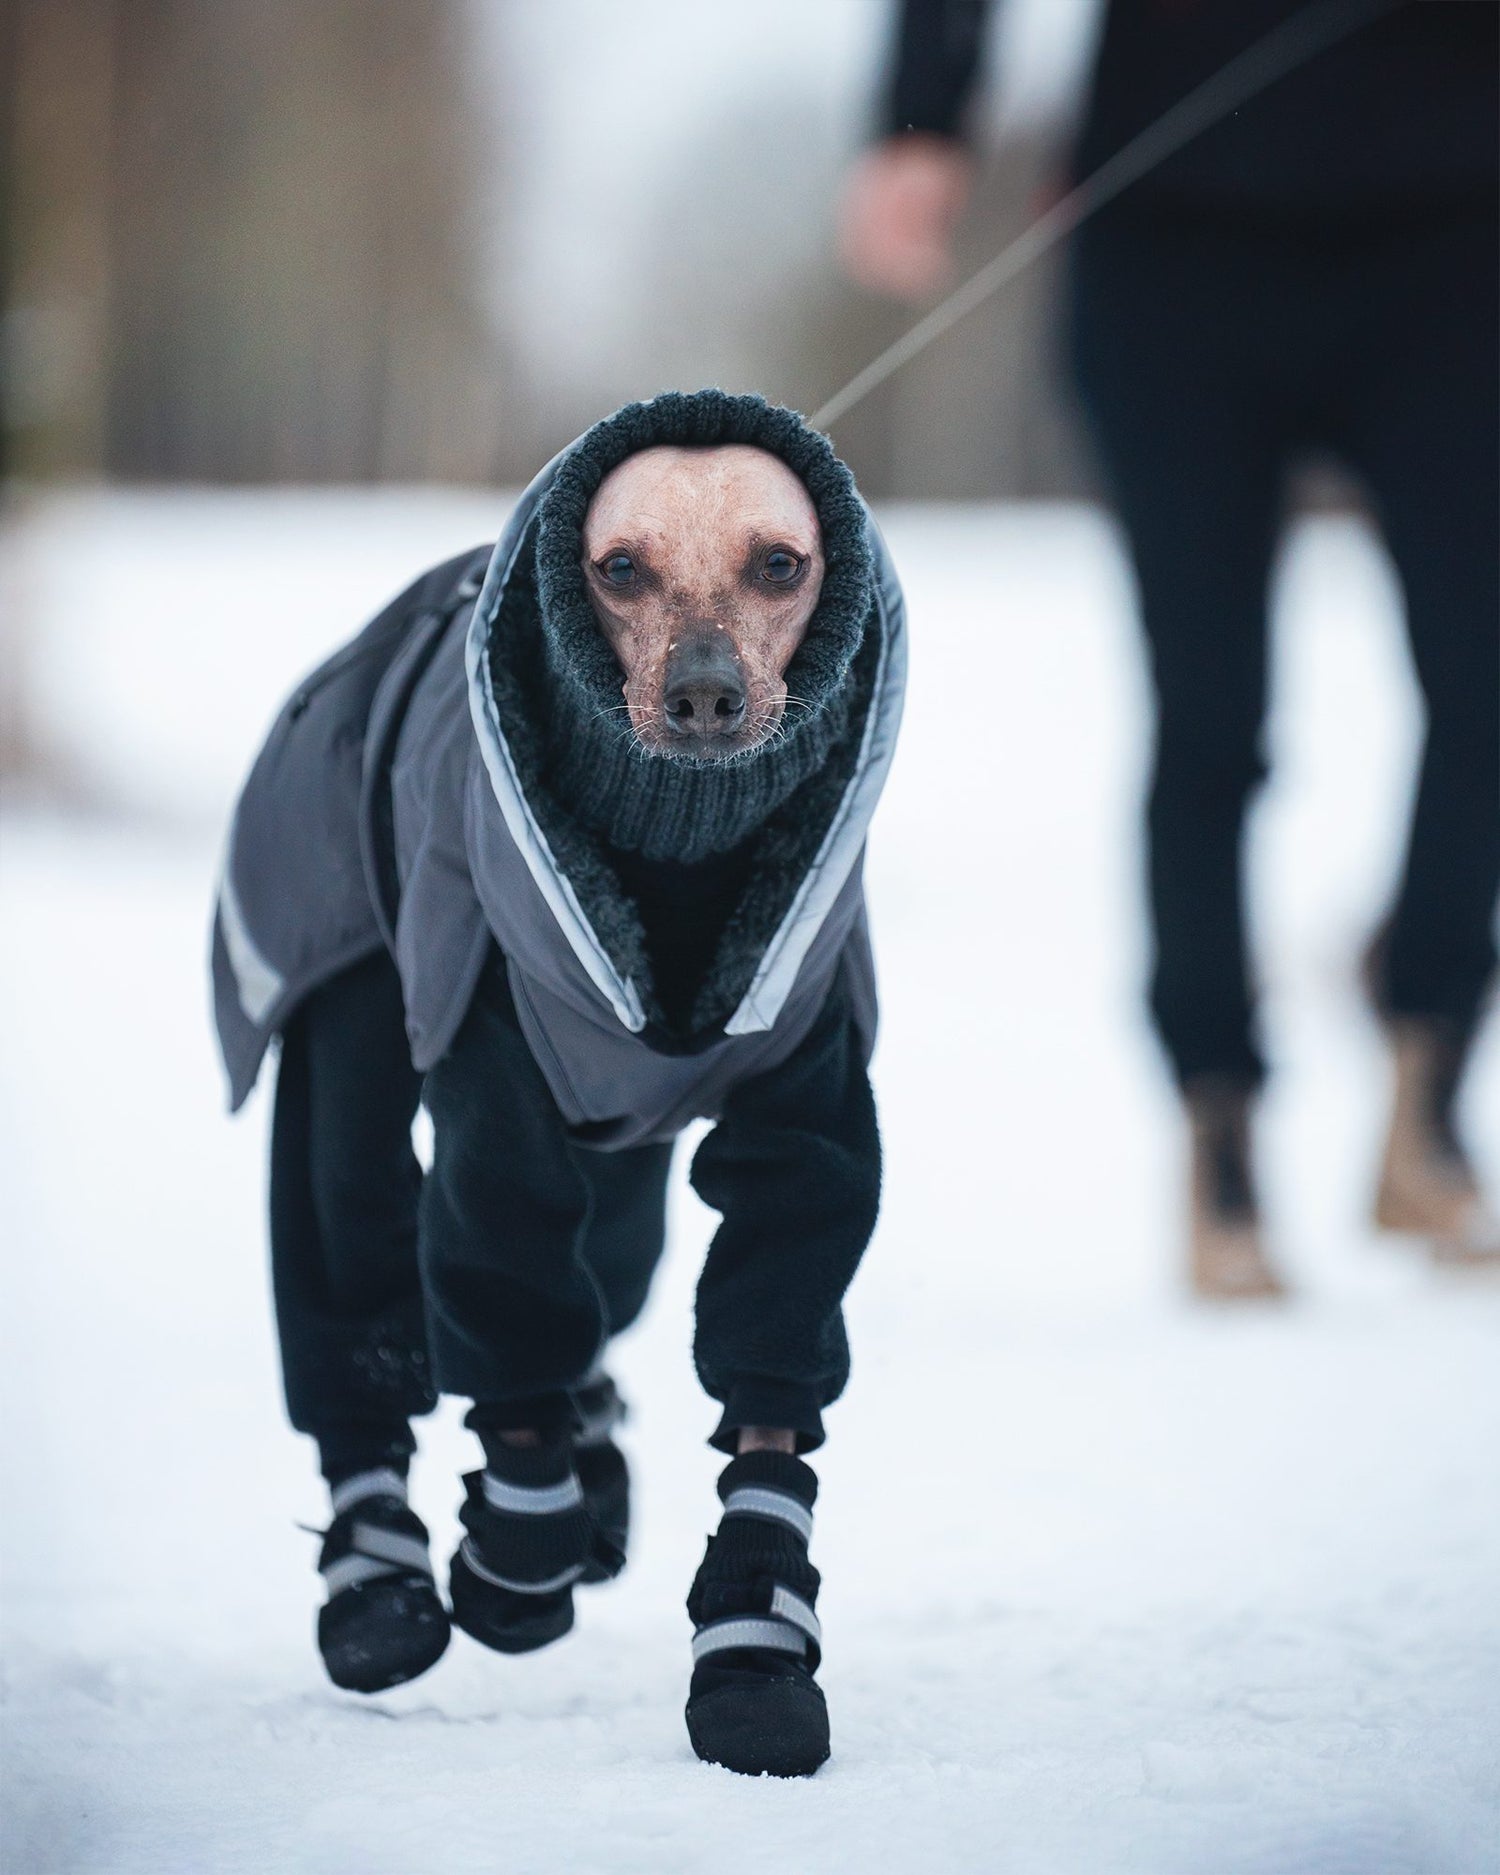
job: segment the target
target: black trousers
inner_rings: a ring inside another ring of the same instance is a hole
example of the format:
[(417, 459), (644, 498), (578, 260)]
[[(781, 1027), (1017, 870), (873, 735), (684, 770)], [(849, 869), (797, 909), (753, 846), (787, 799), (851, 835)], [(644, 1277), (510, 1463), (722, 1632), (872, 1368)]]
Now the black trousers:
[(1403, 588), (1410, 649), (1426, 708), (1427, 732), (1405, 867), (1384, 943), (1382, 998), (1393, 1014), (1437, 1019), (1470, 1032), (1496, 965), (1493, 925), (1500, 861), (1500, 407), (1496, 207), (1484, 203), (1341, 224), (1234, 223), (1182, 212), (1117, 210), (1079, 232), (1071, 260), (1074, 376), (1134, 559), (1159, 719), (1148, 805), (1149, 896), (1155, 943), (1150, 1006), (1179, 1079), (1262, 1076), (1244, 926), (1241, 841), (1247, 804), (1264, 773), (1262, 735), (1266, 698), (1266, 592), (1288, 468), (1309, 447), (1334, 453), (1362, 479)]
[[(480, 1428), (561, 1425), (609, 1340), (638, 1316), (663, 1249), (670, 1144), (603, 1154), (572, 1142), (518, 1025), (501, 958), (493, 956), (453, 1048), (423, 1081), (409, 1065), (396, 968), (383, 953), (350, 969), (311, 996), (286, 1026), (277, 1085), (271, 1164), (271, 1263), (287, 1405), (293, 1426), (317, 1438), (328, 1474), (405, 1459), (413, 1447), (409, 1422), (447, 1392), (474, 1400), (469, 1422)], [(725, 1411), (715, 1442), (729, 1449), (741, 1424), (790, 1426), (806, 1450), (822, 1441), (821, 1409), (842, 1391), (849, 1367), (841, 1303), (876, 1221), (880, 1170), (878, 1131), (862, 1054), (842, 989), (835, 989), (810, 1036), (783, 1067), (741, 1085), (696, 1155), (691, 1176), (702, 1197), (724, 1214), (699, 1282), (694, 1353), (701, 1380)], [(422, 1100), (434, 1127), (433, 1165), (424, 1178), (412, 1149), (411, 1127)]]

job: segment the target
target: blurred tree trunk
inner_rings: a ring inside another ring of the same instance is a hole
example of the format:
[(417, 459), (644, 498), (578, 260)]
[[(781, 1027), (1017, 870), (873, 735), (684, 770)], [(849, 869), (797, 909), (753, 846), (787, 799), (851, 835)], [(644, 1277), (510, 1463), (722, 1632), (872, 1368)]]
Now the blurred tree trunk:
[(113, 93), (114, 0), (0, 0), (0, 284), (5, 312), (1, 440), (5, 464), (36, 473), (98, 466), (106, 427), (104, 365), (109, 304), (109, 151)]
[[(8, 0), (19, 20), (12, 161), (31, 187), (15, 228), (21, 332), (35, 325), (39, 354), (68, 324), (87, 327), (66, 342), (93, 394), (69, 393), (66, 413), (41, 407), (17, 431), (22, 468), (97, 470), (132, 478), (238, 481), (488, 479), (502, 454), (503, 364), (480, 304), (467, 241), (479, 154), (466, 84), (468, 19), (457, 0)], [(12, 373), (27, 419), (35, 402), (36, 365), (28, 358)]]

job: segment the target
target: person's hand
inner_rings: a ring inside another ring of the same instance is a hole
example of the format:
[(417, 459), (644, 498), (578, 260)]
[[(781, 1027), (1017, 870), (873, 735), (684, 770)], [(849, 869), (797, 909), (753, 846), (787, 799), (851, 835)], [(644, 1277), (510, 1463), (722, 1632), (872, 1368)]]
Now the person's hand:
[(849, 172), (838, 211), (838, 247), (845, 270), (858, 285), (900, 299), (916, 302), (930, 297), (951, 281), (954, 273), (953, 232), (969, 193), (974, 163), (962, 145), (947, 137), (909, 133), (883, 142), (864, 152)]

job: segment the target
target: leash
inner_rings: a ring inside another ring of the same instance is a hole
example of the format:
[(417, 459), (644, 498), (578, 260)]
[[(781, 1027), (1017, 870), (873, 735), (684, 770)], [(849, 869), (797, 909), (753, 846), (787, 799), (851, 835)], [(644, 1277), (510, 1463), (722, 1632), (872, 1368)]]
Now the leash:
[(809, 421), (815, 429), (825, 430), (894, 374), (1123, 191), (1277, 81), (1381, 15), (1395, 10), (1402, 0), (1314, 0), (1236, 56), (1138, 133), (864, 368), (813, 413)]

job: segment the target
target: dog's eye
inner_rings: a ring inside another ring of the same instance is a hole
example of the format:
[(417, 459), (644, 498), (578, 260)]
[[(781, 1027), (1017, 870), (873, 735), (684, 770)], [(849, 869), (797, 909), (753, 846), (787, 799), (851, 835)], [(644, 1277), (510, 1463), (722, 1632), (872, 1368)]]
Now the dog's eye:
[(772, 583), (787, 583), (796, 578), (804, 562), (798, 557), (786, 549), (773, 549), (765, 557), (761, 568), (762, 577)]
[(634, 563), (630, 556), (622, 551), (610, 555), (598, 565), (598, 570), (605, 581), (613, 586), (625, 588), (634, 582), (636, 571)]

